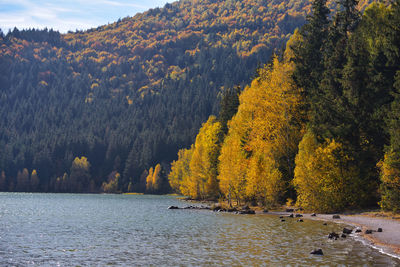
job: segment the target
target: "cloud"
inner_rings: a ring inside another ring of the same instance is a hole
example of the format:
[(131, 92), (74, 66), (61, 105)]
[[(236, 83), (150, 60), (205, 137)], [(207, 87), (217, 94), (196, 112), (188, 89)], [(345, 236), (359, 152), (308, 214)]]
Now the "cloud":
[(137, 0), (71, 0), (61, 0), (57, 1), (49, 0), (0, 0), (0, 28), (5, 32), (16, 27), (20, 29), (35, 28), (51, 28), (63, 32), (88, 29), (116, 21), (120, 18), (134, 15), (138, 12), (142, 12), (152, 7), (158, 6), (167, 2), (171, 2), (174, 0), (149, 0), (142, 5), (143, 1)]
[(141, 5), (139, 4), (127, 3), (116, 1), (112, 1), (106, 0), (102, 2), (108, 5), (120, 7), (130, 7), (134, 8), (143, 9), (150, 8), (147, 6)]

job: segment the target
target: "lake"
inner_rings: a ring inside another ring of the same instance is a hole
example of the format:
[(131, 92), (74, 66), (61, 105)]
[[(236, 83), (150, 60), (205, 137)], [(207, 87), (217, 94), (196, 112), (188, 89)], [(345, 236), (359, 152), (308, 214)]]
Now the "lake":
[[(331, 231), (340, 231), (344, 226), (331, 223), (326, 226), (320, 221), (305, 220), (302, 224), (293, 219), (288, 219), (282, 223), (277, 216), (267, 215), (240, 215), (199, 210), (167, 210), (170, 205), (184, 206), (188, 204), (169, 196), (133, 195), (38, 194), (12, 193), (0, 193), (0, 266), (116, 266), (148, 265), (167, 266), (201, 266), (208, 265), (231, 266), (331, 265), (361, 266), (400, 266), (400, 260), (383, 254), (353, 238), (337, 240), (329, 240), (326, 235)], [(322, 248), (325, 256), (310, 255), (310, 251), (317, 248)]]

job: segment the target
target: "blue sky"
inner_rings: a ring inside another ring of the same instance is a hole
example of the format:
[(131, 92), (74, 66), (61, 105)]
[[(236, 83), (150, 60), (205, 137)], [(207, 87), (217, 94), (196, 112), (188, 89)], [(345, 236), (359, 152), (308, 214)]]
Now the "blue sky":
[(83, 30), (113, 22), (121, 18), (128, 16), (132, 16), (138, 12), (142, 12), (155, 7), (162, 7), (168, 2), (172, 2), (175, 0), (80, 0), (0, 0), (0, 27), (5, 34), (10, 29), (16, 27), (20, 29), (33, 28), (37, 28), (42, 29), (46, 27), (54, 29), (64, 33), (68, 31)]

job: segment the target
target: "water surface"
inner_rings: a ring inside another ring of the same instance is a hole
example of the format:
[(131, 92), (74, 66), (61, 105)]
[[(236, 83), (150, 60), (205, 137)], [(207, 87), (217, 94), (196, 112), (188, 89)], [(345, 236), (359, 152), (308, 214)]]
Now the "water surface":
[[(49, 194), (0, 193), (0, 266), (43, 266), (76, 266), (133, 265), (202, 266), (213, 265), (236, 266), (279, 266), (314, 265), (337, 266), (400, 266), (400, 261), (383, 254), (351, 238), (336, 241), (328, 240), (326, 236), (331, 231), (340, 231), (343, 226), (332, 223), (323, 227), (322, 222), (306, 220), (301, 224), (294, 219), (288, 219), (283, 223), (277, 216), (259, 215), (240, 215), (193, 210), (166, 210), (169, 205), (187, 205), (169, 196), (105, 195)], [(310, 256), (310, 251), (316, 248), (322, 248), (325, 256)]]

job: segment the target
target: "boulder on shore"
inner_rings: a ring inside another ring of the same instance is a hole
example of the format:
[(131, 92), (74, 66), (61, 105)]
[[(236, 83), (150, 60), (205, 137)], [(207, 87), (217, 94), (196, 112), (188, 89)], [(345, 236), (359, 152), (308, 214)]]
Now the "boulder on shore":
[(310, 254), (317, 255), (323, 255), (323, 253), (322, 249), (317, 249), (313, 250)]

